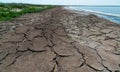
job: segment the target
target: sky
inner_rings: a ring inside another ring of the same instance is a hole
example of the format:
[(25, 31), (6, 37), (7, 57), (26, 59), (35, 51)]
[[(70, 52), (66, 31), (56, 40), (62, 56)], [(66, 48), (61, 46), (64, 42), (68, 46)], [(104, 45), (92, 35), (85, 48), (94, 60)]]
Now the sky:
[(52, 5), (50, 4), (55, 5), (120, 5), (120, 0), (0, 0), (0, 2), (11, 3), (25, 3), (38, 4), (49, 4)]

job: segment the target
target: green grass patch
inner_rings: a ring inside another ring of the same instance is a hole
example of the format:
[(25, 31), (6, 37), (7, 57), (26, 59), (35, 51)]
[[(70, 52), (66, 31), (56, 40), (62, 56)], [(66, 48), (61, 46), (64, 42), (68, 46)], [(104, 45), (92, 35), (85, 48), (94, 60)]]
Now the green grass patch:
[(0, 6), (0, 21), (3, 21), (12, 20), (12, 19), (27, 13), (34, 13), (44, 11), (44, 10), (53, 8), (56, 6), (46, 5), (38, 5), (24, 4), (17, 4), (11, 3), (13, 4), (7, 4), (1, 3)]

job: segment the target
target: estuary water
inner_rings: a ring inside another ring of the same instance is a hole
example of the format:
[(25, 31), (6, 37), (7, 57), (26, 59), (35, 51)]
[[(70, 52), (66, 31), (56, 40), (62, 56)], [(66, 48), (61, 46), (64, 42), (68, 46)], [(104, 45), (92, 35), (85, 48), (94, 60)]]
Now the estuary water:
[(120, 6), (69, 6), (69, 8), (76, 10), (83, 10), (89, 12), (90, 12), (99, 16), (105, 18), (109, 20), (117, 23), (120, 24)]

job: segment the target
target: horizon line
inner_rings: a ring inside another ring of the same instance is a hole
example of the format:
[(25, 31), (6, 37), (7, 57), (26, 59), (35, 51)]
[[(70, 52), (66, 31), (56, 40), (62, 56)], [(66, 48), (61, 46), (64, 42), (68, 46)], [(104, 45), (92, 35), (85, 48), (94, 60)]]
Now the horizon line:
[(16, 2), (6, 2), (8, 3), (4, 2), (0, 2), (0, 3), (7, 4), (13, 4), (11, 3), (16, 4), (27, 4), (40, 5), (48, 5), (61, 6), (114, 6), (115, 7), (120, 6), (120, 5), (85, 5), (73, 4), (40, 4), (32, 3), (28, 3)]

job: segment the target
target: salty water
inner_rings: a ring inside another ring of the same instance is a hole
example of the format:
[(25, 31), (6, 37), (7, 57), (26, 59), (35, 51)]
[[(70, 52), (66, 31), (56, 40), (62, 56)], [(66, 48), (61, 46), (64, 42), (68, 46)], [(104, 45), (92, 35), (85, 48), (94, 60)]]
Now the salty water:
[(76, 10), (82, 10), (93, 13), (97, 15), (112, 21), (117, 23), (120, 24), (120, 6), (69, 6), (69, 8)]

